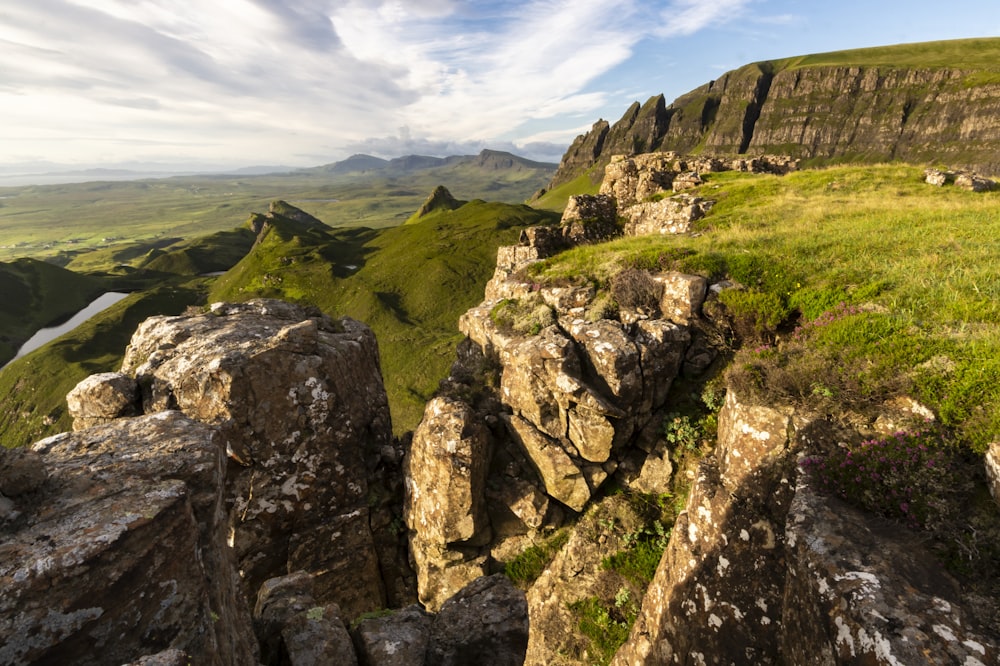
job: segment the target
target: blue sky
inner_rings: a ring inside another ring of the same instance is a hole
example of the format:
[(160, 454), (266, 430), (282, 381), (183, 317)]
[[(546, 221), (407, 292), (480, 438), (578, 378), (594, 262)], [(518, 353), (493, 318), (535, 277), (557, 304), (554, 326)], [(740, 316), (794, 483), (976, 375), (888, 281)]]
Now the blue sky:
[(43, 171), (59, 166), (194, 169), (232, 168), (257, 164), (309, 166), (335, 161), (360, 152), (381, 156), (471, 154), (486, 147), (513, 151), (537, 159), (557, 161), (571, 140), (600, 118), (616, 121), (632, 101), (663, 93), (669, 101), (733, 68), (757, 60), (893, 43), (1000, 35), (1000, 9), (995, 0), (941, 1), (901, 0), (525, 0), (504, 2), (441, 0), (0, 0), (0, 173)]

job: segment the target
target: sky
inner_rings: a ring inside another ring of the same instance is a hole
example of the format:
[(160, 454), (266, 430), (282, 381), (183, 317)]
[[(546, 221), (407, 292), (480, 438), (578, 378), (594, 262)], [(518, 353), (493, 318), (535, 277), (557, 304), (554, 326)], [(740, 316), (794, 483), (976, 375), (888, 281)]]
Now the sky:
[(361, 153), (379, 156), (476, 154), (484, 148), (510, 151), (535, 159), (557, 162), (571, 141), (600, 118), (615, 122), (632, 103), (663, 93), (668, 101), (735, 68), (753, 61), (836, 50), (910, 42), (1000, 35), (1000, 9), (995, 0), (837, 0), (389, 0), (0, 0), (0, 173), (29, 173), (71, 168), (218, 170), (260, 165), (316, 166)]

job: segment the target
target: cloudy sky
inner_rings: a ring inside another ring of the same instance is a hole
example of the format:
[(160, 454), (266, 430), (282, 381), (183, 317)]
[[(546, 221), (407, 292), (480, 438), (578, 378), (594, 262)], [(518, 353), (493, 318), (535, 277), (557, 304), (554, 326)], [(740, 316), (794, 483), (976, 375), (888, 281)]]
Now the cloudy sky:
[(1000, 11), (995, 0), (931, 1), (915, 0), (541, 0), (0, 0), (0, 171), (39, 171), (58, 165), (147, 168), (151, 163), (174, 169), (232, 168), (251, 165), (313, 166), (361, 153), (390, 157), (414, 153), (439, 155), (475, 153), (485, 147), (510, 150), (538, 159), (557, 161), (570, 141), (599, 118), (617, 120), (630, 103), (662, 92), (669, 100), (733, 68), (756, 60), (866, 46), (1000, 34)]

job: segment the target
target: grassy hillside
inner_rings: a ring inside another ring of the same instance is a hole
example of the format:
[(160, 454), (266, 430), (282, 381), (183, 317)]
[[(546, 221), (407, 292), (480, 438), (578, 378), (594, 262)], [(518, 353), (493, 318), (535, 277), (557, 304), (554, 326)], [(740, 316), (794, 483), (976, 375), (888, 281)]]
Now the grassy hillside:
[(105, 283), (93, 277), (82, 275), (36, 260), (24, 258), (8, 263), (0, 263), (0, 344), (0, 366), (13, 358), (20, 346), (39, 329), (66, 320), (102, 293), (109, 290)]
[(943, 67), (1000, 72), (1000, 38), (979, 38), (915, 43), (814, 54), (774, 61), (776, 69), (794, 69), (818, 66), (877, 66), (923, 68), (934, 68)]
[(71, 429), (71, 420), (66, 412), (65, 395), (81, 380), (91, 374), (117, 370), (132, 334), (139, 323), (151, 316), (159, 314), (179, 314), (188, 306), (204, 302), (205, 280), (195, 280), (187, 283), (156, 288), (145, 292), (133, 294), (83, 324), (73, 331), (12, 363), (0, 372), (0, 445), (9, 447), (26, 445), (42, 437)]
[(728, 277), (747, 287), (723, 299), (748, 341), (729, 370), (732, 381), (762, 400), (786, 400), (831, 409), (875, 413), (883, 400), (907, 393), (935, 410), (943, 423), (956, 429), (965, 446), (978, 451), (1000, 436), (1000, 272), (1000, 193), (972, 193), (951, 187), (937, 188), (923, 183), (921, 169), (906, 166), (843, 167), (803, 171), (783, 177), (731, 173), (711, 174), (700, 193), (717, 200), (700, 236), (630, 238), (599, 246), (577, 248), (540, 264), (538, 279), (606, 281), (624, 266), (669, 267), (717, 278)]
[(210, 300), (242, 300), (262, 296), (314, 303), (333, 316), (347, 315), (367, 323), (376, 333), (395, 430), (399, 433), (416, 427), (426, 402), (453, 361), (454, 346), (461, 338), (456, 326), (459, 315), (482, 299), (483, 288), (493, 272), (497, 246), (514, 243), (523, 227), (558, 221), (558, 215), (526, 207), (476, 200), (455, 209), (434, 211), (415, 223), (384, 230), (307, 228), (280, 217), (239, 264), (219, 279), (210, 292)]

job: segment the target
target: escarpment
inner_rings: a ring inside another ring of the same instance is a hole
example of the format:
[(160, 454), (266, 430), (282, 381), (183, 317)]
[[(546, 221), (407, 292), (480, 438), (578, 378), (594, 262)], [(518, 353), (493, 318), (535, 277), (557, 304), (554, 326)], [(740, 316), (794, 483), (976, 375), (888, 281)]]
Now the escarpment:
[[(667, 105), (662, 95), (654, 96), (640, 107), (637, 102), (614, 124), (601, 120), (572, 143), (548, 189), (567, 183), (588, 172), (596, 184), (614, 154), (635, 155), (655, 151), (698, 152), (729, 155), (785, 154), (817, 164), (848, 161), (876, 163), (896, 160), (919, 164), (935, 164), (941, 161), (988, 174), (1000, 173), (997, 148), (1000, 137), (1000, 86), (991, 75), (953, 62), (947, 66), (824, 65), (822, 55), (756, 63), (725, 73), (721, 77), (683, 95)], [(856, 59), (864, 63), (863, 50)]]

